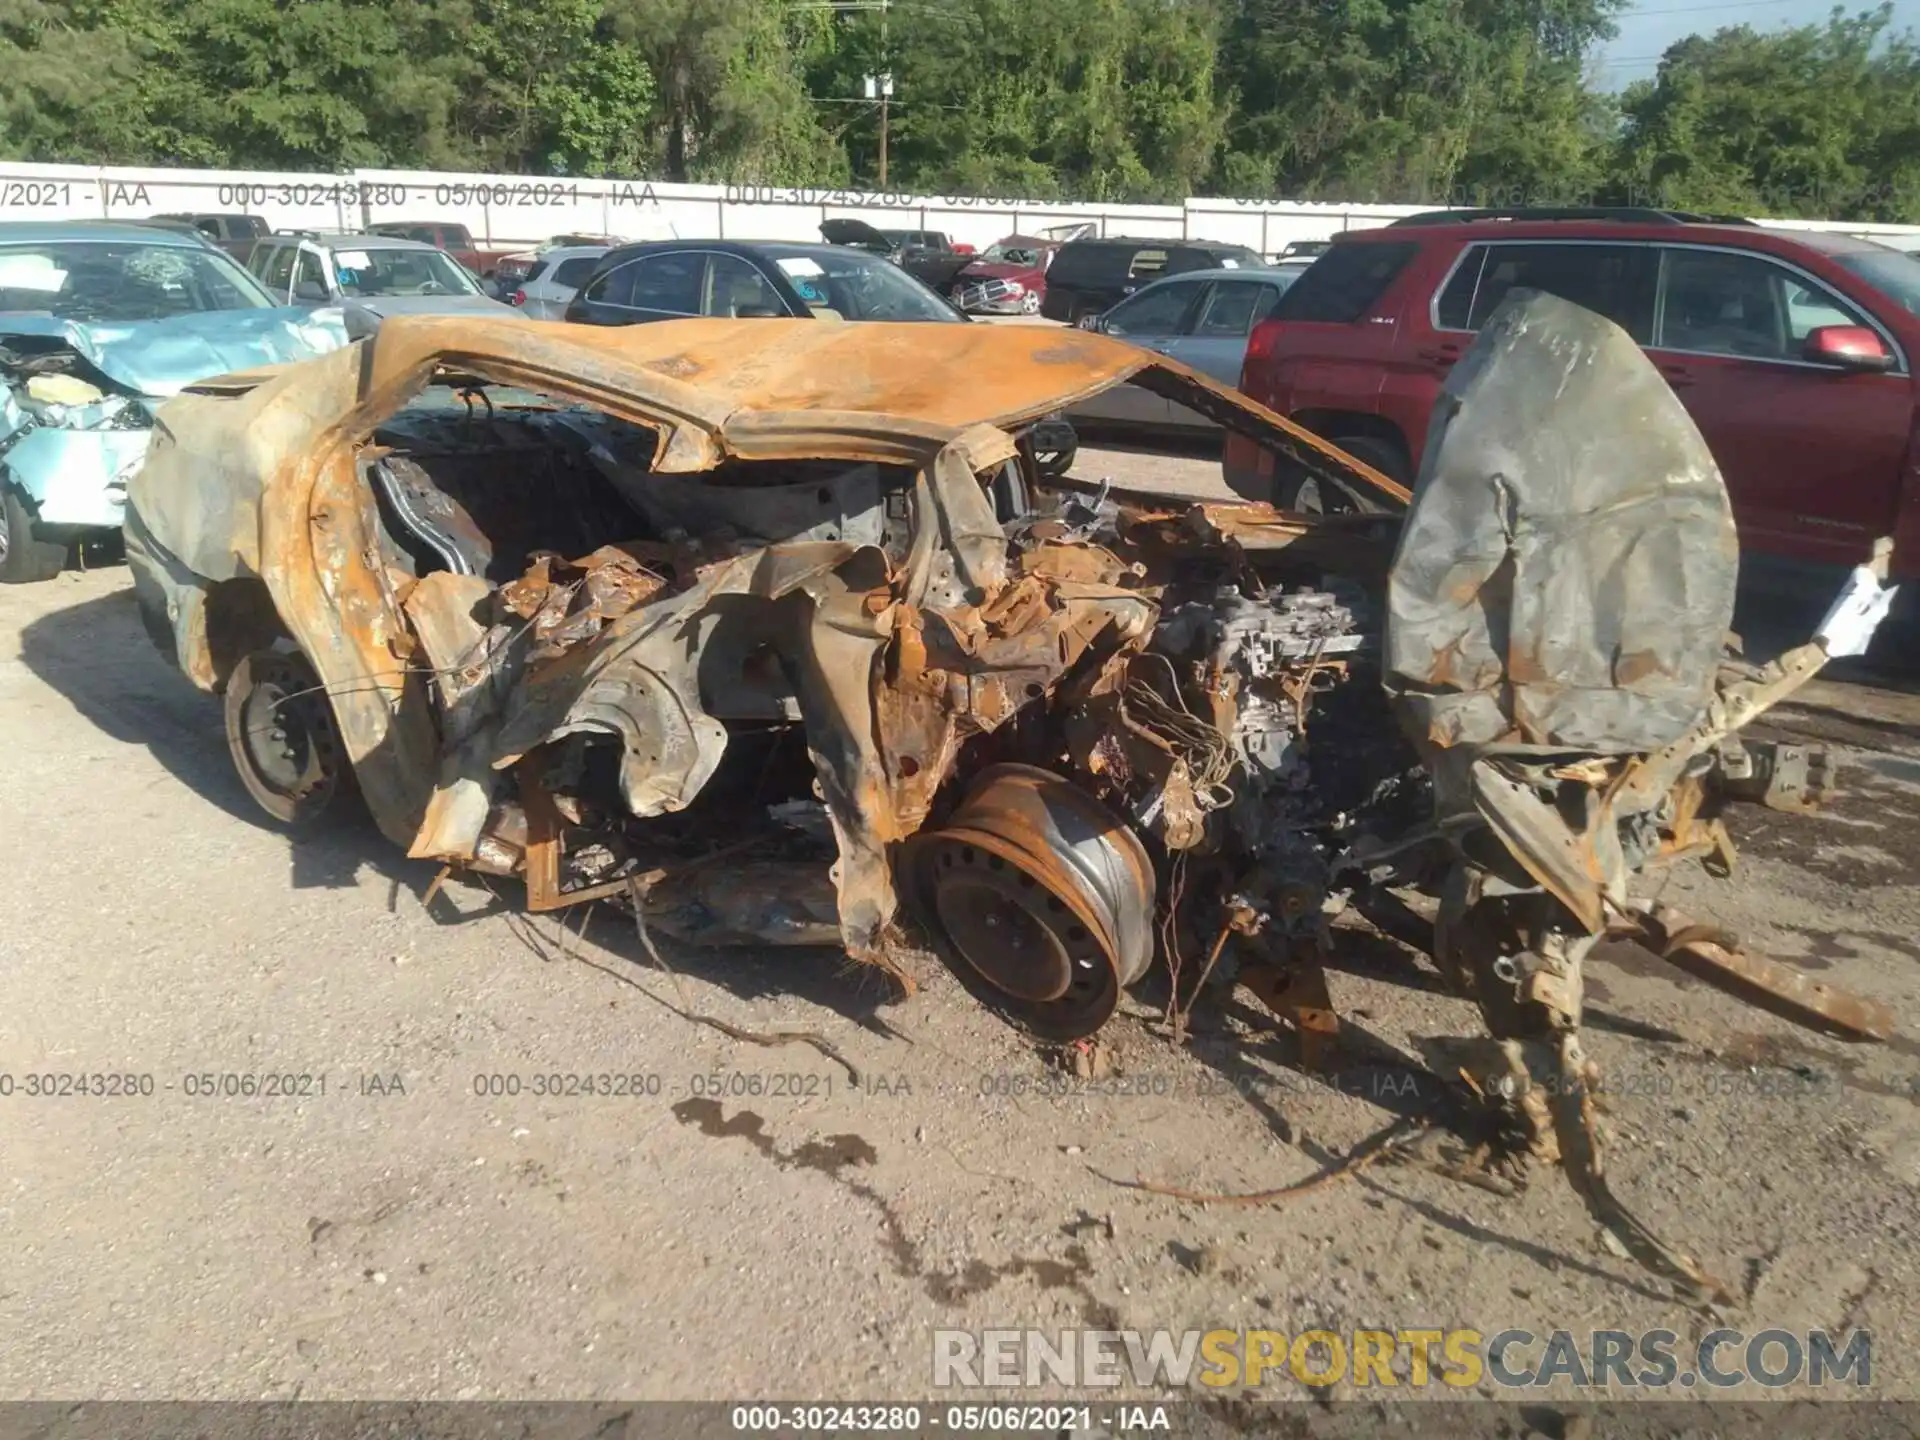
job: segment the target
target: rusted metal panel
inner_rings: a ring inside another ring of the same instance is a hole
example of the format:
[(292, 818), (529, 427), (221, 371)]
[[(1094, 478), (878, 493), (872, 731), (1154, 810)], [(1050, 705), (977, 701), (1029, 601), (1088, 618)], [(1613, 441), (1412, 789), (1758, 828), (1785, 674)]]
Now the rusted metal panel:
[(1731, 616), (1738, 554), (1731, 508), (1712, 455), (1664, 379), (1621, 327), (1556, 296), (1516, 291), (1449, 376), (1423, 462), (1422, 481), (1395, 558), (1387, 636), (1390, 681), (1421, 742), (1441, 749), (1506, 739), (1611, 753), (1643, 751), (1670, 743), (1707, 708)]
[(1893, 1033), (1893, 1017), (1887, 1005), (1820, 983), (1798, 969), (1746, 952), (1726, 932), (1696, 922), (1668, 905), (1658, 904), (1639, 912), (1644, 926), (1640, 939), (1656, 954), (1698, 978), (1796, 1024), (1847, 1039), (1886, 1041)]

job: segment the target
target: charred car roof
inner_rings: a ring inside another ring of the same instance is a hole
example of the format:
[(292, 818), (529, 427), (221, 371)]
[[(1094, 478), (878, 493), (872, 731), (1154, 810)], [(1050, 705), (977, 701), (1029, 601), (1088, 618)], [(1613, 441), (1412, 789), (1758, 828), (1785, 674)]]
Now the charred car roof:
[[(395, 316), (349, 361), (359, 372), (357, 409), (393, 408), (424, 387), (438, 369), (473, 369), (497, 380), (579, 397), (662, 431), (655, 469), (685, 472), (710, 468), (726, 456), (767, 459), (798, 455), (892, 461), (926, 453), (978, 425), (1019, 427), (1122, 380), (1180, 395), (1186, 404), (1238, 412), (1285, 443), (1400, 501), (1405, 490), (1291, 423), (1180, 363), (1093, 333), (1037, 327), (933, 326), (876, 322), (845, 326), (798, 319), (685, 319), (630, 327), (541, 326), (531, 333), (518, 318)], [(221, 377), (194, 388), (206, 394), (303, 383), (281, 372), (261, 371), (242, 377)]]

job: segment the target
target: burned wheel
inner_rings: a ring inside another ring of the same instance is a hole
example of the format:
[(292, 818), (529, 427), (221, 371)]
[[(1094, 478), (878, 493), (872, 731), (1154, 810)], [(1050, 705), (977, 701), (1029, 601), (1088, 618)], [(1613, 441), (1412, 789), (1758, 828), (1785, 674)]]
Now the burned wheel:
[(331, 707), (315, 671), (304, 656), (290, 650), (259, 650), (244, 656), (229, 678), (225, 694), (225, 724), (230, 751), (239, 776), (251, 796), (271, 816), (294, 829), (310, 827), (326, 814), (341, 791), (351, 790), (352, 780)]
[(1110, 1017), (1118, 1003), (1119, 979), (1113, 960), (1061, 896), (1046, 888), (1035, 876), (1001, 856), (954, 837), (935, 836), (921, 862), (929, 866), (932, 909), (945, 949), (993, 992), (989, 1001), (1047, 1039), (1070, 1039), (1092, 1034)]
[(1137, 836), (1101, 805), (1060, 777), (1032, 767), (1007, 765), (986, 769), (945, 828), (916, 836), (905, 846), (906, 892), (937, 950), (972, 993), (1020, 1027), (1047, 1040), (1071, 1040), (1091, 1035), (1112, 1016), (1122, 987), (1140, 978), (1152, 956), (1151, 919), (1154, 886), (1151, 865)]

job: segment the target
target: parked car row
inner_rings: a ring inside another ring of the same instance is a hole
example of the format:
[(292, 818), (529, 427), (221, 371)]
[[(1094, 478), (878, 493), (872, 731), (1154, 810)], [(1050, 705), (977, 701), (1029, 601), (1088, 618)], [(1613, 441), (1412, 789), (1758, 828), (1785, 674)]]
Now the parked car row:
[[(146, 226), (121, 221), (0, 227), (0, 548), (0, 581), (45, 580), (62, 569), (74, 545), (119, 530), (128, 473), (142, 464), (157, 405), (186, 386), (225, 374), (319, 354), (365, 336), (395, 315), (469, 315), (621, 326), (694, 316), (949, 323), (970, 319), (945, 295), (915, 278), (902, 246), (755, 244), (702, 240), (618, 244), (597, 235), (537, 250), (504, 301), (493, 297), (450, 245), (458, 236), (428, 227), (382, 226), (366, 233), (263, 233), (225, 217), (180, 216)], [(1077, 443), (1071, 426), (1057, 416), (1023, 426), (1020, 439), (1040, 473), (1060, 473), (1071, 463)], [(246, 265), (231, 252), (245, 240)]]
[[(447, 221), (399, 221), (370, 223), (362, 233), (393, 239), (409, 240), (444, 251), (477, 278), (487, 282), (537, 252), (479, 246), (466, 225)], [(255, 243), (270, 237), (313, 238), (325, 232), (308, 229), (272, 230), (263, 217), (242, 213), (168, 213), (139, 223), (195, 231), (245, 264), (250, 260)], [(618, 236), (561, 235), (548, 240), (547, 245), (618, 244)]]
[[(1545, 289), (1614, 321), (1647, 351), (1697, 423), (1725, 476), (1749, 553), (1850, 566), (1883, 534), (1896, 537), (1896, 571), (1920, 574), (1920, 418), (1912, 362), (1920, 347), (1920, 259), (1872, 242), (1657, 211), (1437, 212), (1354, 233), (1272, 264), (1238, 245), (1133, 237), (1015, 235), (960, 263), (941, 292), (915, 274), (916, 262), (961, 259), (937, 232), (884, 233), (828, 221), (822, 245), (694, 239), (621, 244), (588, 235), (535, 251), (515, 287), (499, 301), (442, 244), (396, 234), (253, 234), (244, 272), (230, 258), (238, 233), (211, 234), (192, 216), (153, 225), (0, 226), (0, 364), (10, 385), (0, 426), (0, 577), (29, 578), (47, 569), (65, 537), (110, 520), (115, 479), (140, 449), (152, 398), (228, 364), (234, 352), (210, 339), (167, 350), (178, 376), (115, 374), (92, 322), (138, 327), (233, 311), (274, 312), (237, 330), (275, 338), (241, 346), (250, 365), (366, 334), (390, 314), (478, 314), (615, 326), (694, 316), (957, 323), (976, 313), (1073, 315), (1079, 324), (1187, 364), (1307, 426), (1395, 481), (1410, 482), (1448, 372), (1509, 293)], [(1237, 493), (1307, 510), (1373, 504), (1279, 469), (1268, 451), (1230, 440), (1222, 457), (1226, 481)], [(1212, 429), (1212, 421), (1147, 390), (1121, 384), (1082, 404), (1073, 418), (1163, 429)], [(1049, 456), (1069, 462), (1076, 443), (1067, 425), (1039, 432)]]

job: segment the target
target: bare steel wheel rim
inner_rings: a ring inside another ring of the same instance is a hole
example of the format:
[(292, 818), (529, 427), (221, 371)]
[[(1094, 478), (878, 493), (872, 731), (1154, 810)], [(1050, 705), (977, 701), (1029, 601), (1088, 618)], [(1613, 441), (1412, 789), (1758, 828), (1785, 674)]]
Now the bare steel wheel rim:
[(1004, 765), (985, 770), (945, 828), (912, 837), (904, 851), (904, 890), (938, 951), (970, 991), (1018, 1025), (1043, 1038), (1066, 1041), (1092, 1035), (1116, 1010), (1122, 986), (1138, 978), (1152, 956), (1151, 916), (1154, 884), (1150, 863), (1136, 835), (1101, 806), (1060, 777), (1031, 767)]
[(1082, 1003), (1097, 990), (1100, 971), (1111, 968), (1098, 939), (1059, 896), (1002, 856), (956, 838), (940, 837), (933, 842), (929, 859), (934, 871), (934, 902), (943, 930), (955, 950), (986, 982), (1024, 1002), (1049, 1003), (1071, 996)]
[(318, 817), (340, 789), (345, 759), (330, 705), (310, 664), (297, 653), (265, 650), (245, 656), (229, 681), (226, 710), (229, 745), (242, 781), (258, 803), (277, 819), (298, 824)]

